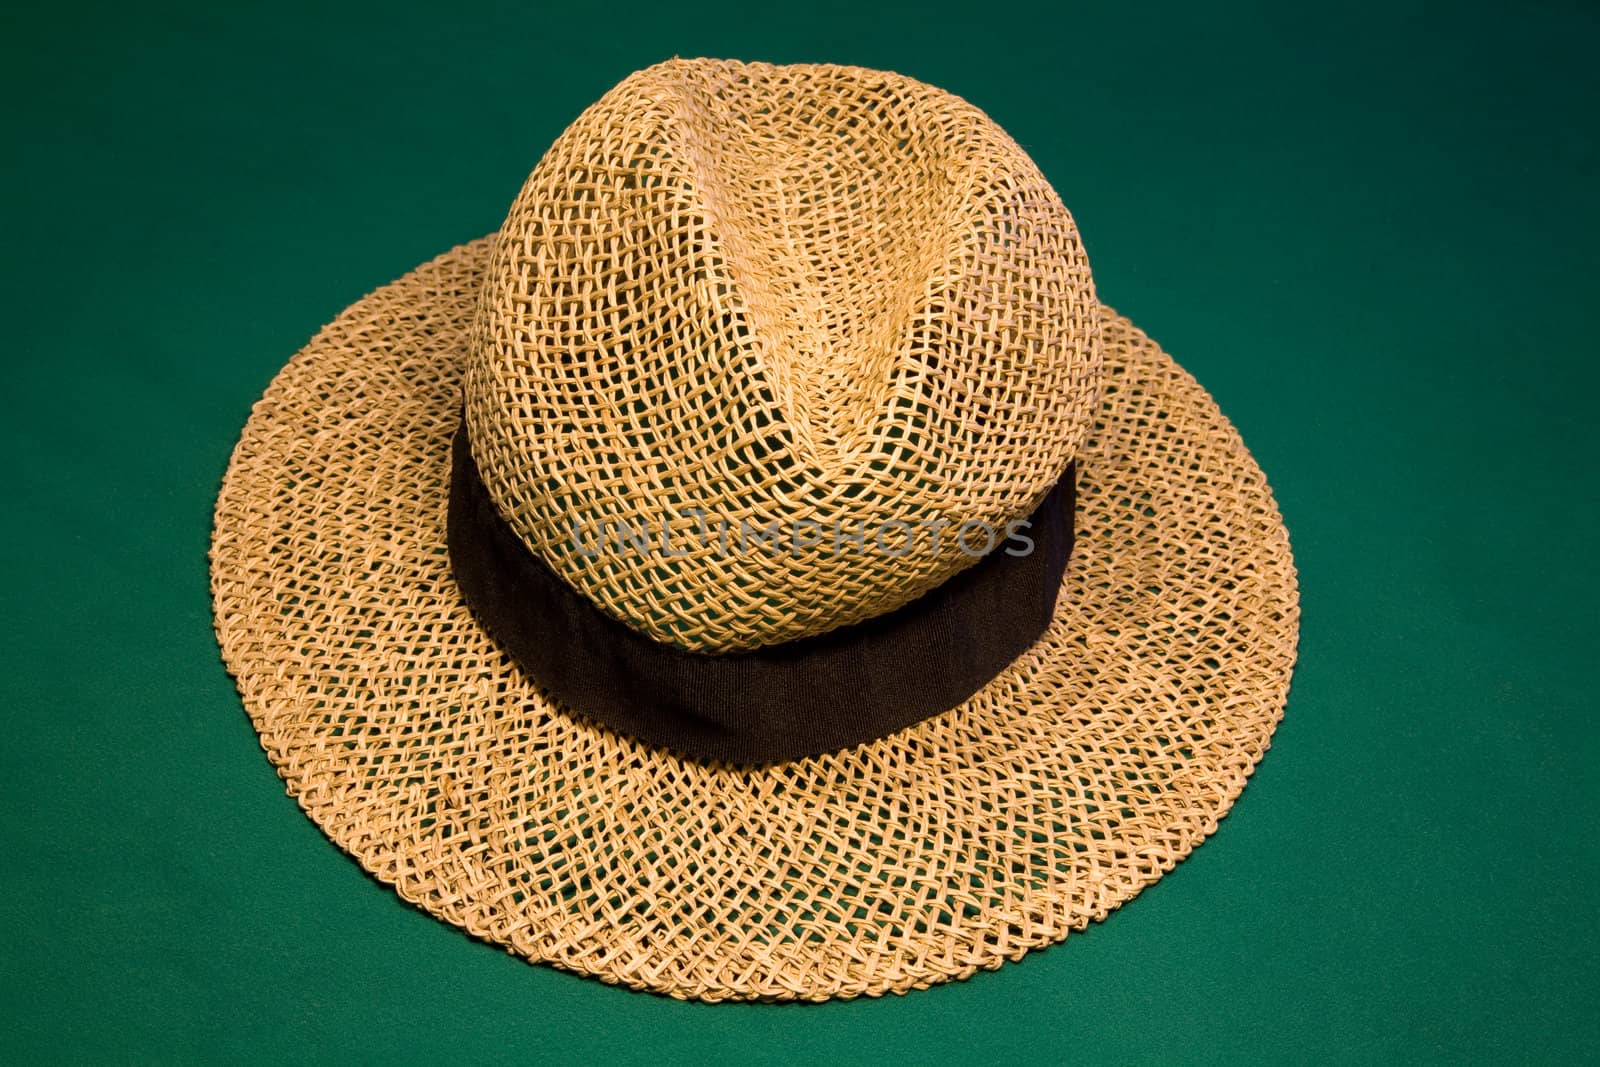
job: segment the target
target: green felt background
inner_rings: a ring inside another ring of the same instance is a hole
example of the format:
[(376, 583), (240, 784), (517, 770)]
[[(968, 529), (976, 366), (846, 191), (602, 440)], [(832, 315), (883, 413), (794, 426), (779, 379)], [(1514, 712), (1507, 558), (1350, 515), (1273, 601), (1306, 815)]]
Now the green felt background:
[[(164, 7), (32, 3), (0, 14), (3, 145), (6, 495), (0, 853), (0, 1059), (693, 1062), (1109, 1062), (1577, 1060), (1596, 1055), (1597, 1021), (1596, 468), (1599, 12), (1584, 3), (1300, 5), (875, 5), (510, 4), (238, 5), (219, 1)], [(1215, 839), (1106, 923), (1001, 971), (903, 998), (802, 1007), (686, 1005), (527, 965), (405, 906), (330, 845), (286, 796), (259, 749), (211, 638), (205, 558), (212, 498), (249, 405), (292, 352), (350, 301), (451, 245), (492, 230), (542, 149), (580, 109), (631, 70), (674, 54), (849, 62), (896, 69), (958, 92), (988, 111), (1032, 153), (1082, 224), (1103, 298), (1137, 320), (1215, 393), (1274, 482), (1296, 548), (1305, 602), (1300, 668), (1275, 746)]]

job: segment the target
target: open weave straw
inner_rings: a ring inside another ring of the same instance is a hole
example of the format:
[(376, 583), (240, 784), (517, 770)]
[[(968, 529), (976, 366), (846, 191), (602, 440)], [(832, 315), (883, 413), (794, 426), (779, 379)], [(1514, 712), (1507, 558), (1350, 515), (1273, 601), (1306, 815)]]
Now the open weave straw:
[[(1082, 442), (1096, 403), (1100, 365), (1094, 291), (1077, 230), (1064, 205), (1025, 153), (982, 112), (949, 93), (898, 75), (856, 68), (673, 61), (632, 75), (577, 118), (538, 164), (509, 213), (488, 271), (466, 382), (474, 454), (492, 499), (525, 543), (591, 601), (653, 637), (698, 650), (721, 651), (770, 644), (855, 622), (902, 605), (971, 563), (954, 534), (968, 520), (1000, 526), (1031, 511)], [(724, 552), (719, 541), (697, 539), (695, 511), (738, 528), (812, 522), (820, 530), (913, 529), (944, 520), (948, 533), (911, 539), (906, 554), (838, 550), (831, 535), (798, 552)], [(617, 551), (586, 557), (570, 533), (570, 517), (655, 531), (667, 521), (682, 557)]]
[[(552, 325), (502, 291), (522, 255), (536, 255), (525, 191), (506, 234), (459, 247), (350, 307), (290, 362), (253, 409), (218, 498), (211, 570), (218, 638), (267, 753), (297, 801), (331, 838), (410, 902), (526, 957), (672, 997), (811, 1000), (909, 990), (997, 966), (1103, 916), (1160, 877), (1218, 825), (1268, 744), (1287, 691), (1299, 621), (1295, 576), (1286, 535), (1262, 473), (1208, 395), (1127, 320), (1095, 305), (1084, 322), (1070, 318), (1088, 280), (1064, 288), (1069, 335), (1100, 337), (1100, 353), (1005, 370), (1063, 399), (1060, 413), (1005, 380), (963, 381), (980, 359), (897, 374), (910, 350), (863, 340), (861, 350), (885, 351), (876, 377), (857, 375), (814, 327), (778, 322), (784, 297), (718, 287), (696, 273), (706, 338), (728, 346), (722, 371), (694, 358), (688, 332), (676, 343), (686, 378), (639, 348), (642, 397), (699, 397), (649, 425), (659, 435), (685, 423), (684, 454), (709, 448), (711, 425), (693, 414), (745, 390), (718, 419), (795, 417), (768, 485), (813, 486), (878, 447), (871, 397), (923, 396), (926, 411), (898, 418), (908, 442), (861, 482), (888, 501), (894, 462), (905, 465), (899, 484), (939, 494), (953, 462), (976, 480), (974, 514), (1023, 508), (1056, 471), (989, 474), (996, 460), (938, 451), (938, 463), (918, 462), (919, 434), (944, 443), (988, 425), (1020, 427), (998, 450), (1023, 466), (1078, 458), (1078, 539), (1053, 624), (1039, 642), (966, 703), (884, 739), (828, 755), (752, 769), (688, 762), (592, 725), (554, 703), (476, 626), (453, 581), (444, 540), (450, 441), (459, 421), (466, 374), (481, 433), (507, 418), (549, 435), (534, 459), (567, 463), (620, 500), (637, 500), (668, 472), (630, 474), (606, 452), (643, 446), (644, 420), (603, 421), (560, 426), (548, 408), (583, 372), (562, 361), (545, 379), (505, 354), (519, 313), (532, 338)], [(704, 632), (687, 629), (700, 560), (651, 620), (678, 640), (726, 642), (748, 624), (781, 634), (793, 613), (756, 611), (745, 601)], [(876, 294), (829, 298), (853, 337), (887, 337), (902, 270), (871, 275)], [(917, 244), (918, 234), (843, 234), (840, 222), (815, 225), (809, 239)], [(637, 611), (648, 574), (619, 574), (611, 611)], [(495, 469), (503, 493), (520, 484), (509, 456), (517, 423), (489, 435), (508, 449)], [(515, 500), (520, 533), (559, 498), (529, 491)], [(761, 422), (728, 426), (739, 448), (777, 433)], [(489, 383), (530, 406), (486, 412)], [(812, 274), (762, 283), (799, 301)], [(778, 242), (723, 258), (765, 265)], [(639, 276), (638, 315), (652, 316), (649, 276)], [(994, 275), (987, 299), (1004, 304), (1008, 274)], [(1036, 440), (1046, 427), (1069, 438), (1068, 450)], [(759, 373), (774, 374), (768, 397), (746, 387)], [(618, 132), (590, 155), (632, 144)], [(821, 255), (793, 237), (800, 264)], [(797, 498), (821, 509), (831, 497), (821, 491)], [(738, 333), (732, 292), (751, 324)], [(819, 219), (856, 214), (824, 205)]]

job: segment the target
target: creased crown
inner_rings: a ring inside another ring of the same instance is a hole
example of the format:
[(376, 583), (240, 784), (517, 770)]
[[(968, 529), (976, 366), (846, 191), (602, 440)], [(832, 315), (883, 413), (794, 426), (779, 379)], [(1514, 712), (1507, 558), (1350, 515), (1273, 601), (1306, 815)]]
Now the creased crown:
[(696, 651), (728, 651), (769, 645), (860, 621), (903, 605), (972, 563), (985, 538), (1030, 513), (1083, 442), (1098, 403), (1101, 359), (1092, 279), (1074, 220), (1028, 156), (986, 115), (955, 96), (897, 74), (848, 67), (672, 60), (632, 75), (583, 113), (538, 162), (499, 232), (475, 325), (466, 379), (467, 425), (482, 478), (502, 516), (529, 548), (600, 608), (645, 634)]

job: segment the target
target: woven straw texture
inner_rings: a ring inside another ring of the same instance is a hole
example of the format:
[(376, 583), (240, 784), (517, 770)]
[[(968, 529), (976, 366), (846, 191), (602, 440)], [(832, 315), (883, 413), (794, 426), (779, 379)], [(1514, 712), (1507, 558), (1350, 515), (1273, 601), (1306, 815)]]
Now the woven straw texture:
[(480, 284), (492, 259), (489, 239), (455, 249), (350, 307), (288, 364), (253, 410), (217, 501), (212, 570), (217, 635), (265, 748), (293, 796), (329, 837), (410, 902), (524, 956), (613, 982), (690, 999), (817, 999), (906, 991), (994, 967), (1102, 917), (1160, 877), (1217, 827), (1267, 746), (1286, 697), (1299, 622), (1295, 576), (1285, 531), (1261, 472), (1206, 392), (1125, 319), (1100, 310), (1105, 389), (1079, 454), (1078, 545), (1064, 581), (1056, 621), (1039, 643), (965, 704), (880, 741), (835, 754), (755, 770), (681, 761), (580, 721), (551, 703), (477, 628), (452, 581), (445, 545), (447, 473)]
[[(537, 165), (502, 226), (487, 278), (465, 382), (474, 455), (496, 506), (525, 544), (604, 611), (656, 639), (707, 652), (757, 647), (824, 631), (900, 607), (972, 562), (954, 535), (968, 521), (998, 528), (1031, 512), (1085, 438), (1096, 406), (1100, 367), (1095, 296), (1078, 232), (1066, 208), (1026, 154), (989, 118), (954, 95), (899, 75), (850, 67), (676, 60), (633, 74), (576, 119)], [(696, 538), (702, 514), (737, 531), (794, 523), (830, 534), (798, 552), (725, 552), (719, 538)], [(585, 556), (570, 523), (670, 531), (681, 556), (609, 551)], [(897, 540), (895, 553), (836, 550), (832, 530), (916, 530), (943, 521), (950, 533)]]

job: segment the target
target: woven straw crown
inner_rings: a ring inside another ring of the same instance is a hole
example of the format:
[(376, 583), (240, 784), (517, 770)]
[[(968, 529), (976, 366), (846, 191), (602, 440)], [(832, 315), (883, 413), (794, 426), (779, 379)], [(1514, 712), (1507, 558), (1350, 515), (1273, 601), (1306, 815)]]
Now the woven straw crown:
[[(951, 94), (899, 75), (846, 67), (673, 60), (632, 75), (577, 118), (535, 167), (499, 232), (480, 296), (465, 366), (466, 420), (477, 465), (493, 502), (522, 542), (601, 609), (655, 639), (706, 652), (756, 648), (860, 621), (903, 606), (974, 561), (950, 533), (970, 521), (997, 527), (1030, 513), (1083, 443), (1100, 403), (1100, 315), (1074, 220), (1025, 152), (983, 113)], [(813, 523), (817, 543), (785, 542), (781, 551), (738, 551), (696, 534), (709, 522), (754, 530)], [(674, 552), (584, 551), (578, 525), (671, 532)], [(851, 534), (894, 529), (894, 553), (852, 550)]]

